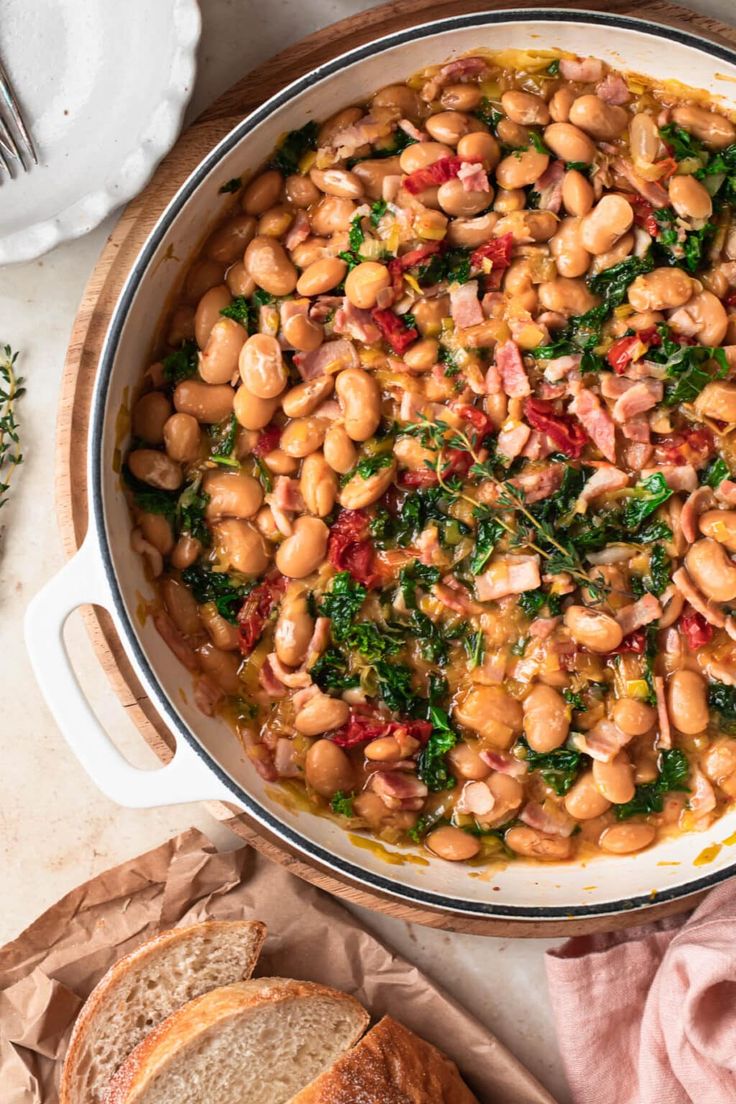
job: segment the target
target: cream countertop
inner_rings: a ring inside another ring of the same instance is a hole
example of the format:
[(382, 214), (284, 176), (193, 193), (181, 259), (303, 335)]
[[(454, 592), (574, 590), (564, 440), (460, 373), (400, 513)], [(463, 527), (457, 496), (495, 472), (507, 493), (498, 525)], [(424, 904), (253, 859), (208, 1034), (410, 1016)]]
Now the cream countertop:
[[(16, 477), (11, 504), (3, 509), (0, 521), (6, 529), (0, 549), (0, 654), (3, 658), (0, 691), (0, 815), (3, 835), (0, 844), (0, 943), (11, 938), (52, 902), (89, 876), (152, 847), (192, 824), (226, 847), (238, 842), (197, 805), (146, 811), (125, 810), (112, 804), (93, 787), (64, 743), (42, 699), (20, 641), (22, 617), (27, 601), (64, 562), (54, 512), (54, 435), (61, 370), (71, 325), (85, 285), (114, 219), (86, 237), (60, 247), (38, 261), (0, 269), (0, 340), (21, 351), (19, 365), (29, 387), (19, 406), (26, 460)], [(552, 941), (529, 941), (450, 935), (364, 913), (365, 921), (397, 949), (439, 980), (498, 1035), (564, 1104), (569, 1100), (558, 1058), (544, 980), (543, 953)], [(201, 0), (204, 23), (197, 84), (189, 113), (190, 119), (257, 62), (321, 26), (374, 5), (356, 0), (280, 0), (269, 7), (269, 20), (258, 18), (252, 0)], [(138, 763), (148, 755), (101, 672), (76, 614), (67, 627), (76, 667), (101, 721)], [(732, 0), (701, 0), (691, 8), (726, 20), (733, 11)], [(242, 26), (250, 30), (241, 40), (236, 31)]]

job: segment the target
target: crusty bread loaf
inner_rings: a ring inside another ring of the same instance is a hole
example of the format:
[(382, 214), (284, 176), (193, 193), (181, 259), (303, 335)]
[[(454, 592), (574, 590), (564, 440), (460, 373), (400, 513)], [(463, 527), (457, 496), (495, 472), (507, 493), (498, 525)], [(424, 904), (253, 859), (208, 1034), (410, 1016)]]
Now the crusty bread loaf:
[(273, 978), (237, 983), (211, 991), (177, 1010), (138, 1045), (111, 1080), (104, 1104), (285, 1104), (304, 1086), (335, 1061), (365, 1030), (369, 1017), (360, 1004), (350, 996), (315, 983)]
[(476, 1099), (463, 1082), (455, 1065), (438, 1050), (387, 1015), (351, 1050), (345, 1054), (308, 1086), (292, 1098), (290, 1104), (477, 1104)]
[(99, 1104), (116, 1069), (145, 1036), (181, 1005), (216, 987), (250, 978), (266, 934), (265, 925), (257, 921), (210, 921), (191, 926), (165, 931), (118, 961), (101, 980), (84, 1005), (74, 1028), (62, 1073), (59, 1104)]

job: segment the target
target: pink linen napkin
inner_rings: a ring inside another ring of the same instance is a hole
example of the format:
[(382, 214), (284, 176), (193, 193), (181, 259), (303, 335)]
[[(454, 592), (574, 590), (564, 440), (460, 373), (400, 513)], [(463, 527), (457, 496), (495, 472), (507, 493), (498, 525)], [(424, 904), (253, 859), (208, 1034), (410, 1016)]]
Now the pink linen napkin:
[(575, 1104), (733, 1104), (736, 1099), (736, 878), (715, 889), (692, 914), (621, 932), (574, 938), (546, 955), (547, 978), (563, 1060)]

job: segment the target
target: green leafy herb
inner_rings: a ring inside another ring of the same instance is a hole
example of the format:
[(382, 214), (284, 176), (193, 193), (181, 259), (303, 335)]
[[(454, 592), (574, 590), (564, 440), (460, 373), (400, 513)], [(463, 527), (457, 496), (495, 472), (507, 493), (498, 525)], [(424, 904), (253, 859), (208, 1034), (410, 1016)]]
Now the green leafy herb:
[(364, 456), (353, 469), (343, 475), (340, 481), (343, 486), (355, 477), (359, 477), (365, 481), (374, 475), (380, 470), (391, 466), (393, 462), (393, 456), (390, 454), (375, 454), (371, 456)]
[(539, 753), (533, 750), (523, 738), (517, 746), (520, 750), (531, 771), (539, 771), (545, 782), (560, 796), (567, 794), (577, 778), (581, 765), (581, 753), (573, 749), (562, 747), (546, 753)]
[(518, 600), (519, 608), (530, 618), (536, 618), (547, 606), (550, 616), (556, 616), (560, 609), (560, 598), (550, 594), (541, 587), (534, 590), (526, 591), (519, 595)]
[(716, 229), (713, 223), (707, 222), (701, 227), (695, 230), (684, 228), (684, 224), (678, 220), (674, 211), (670, 208), (660, 208), (652, 212), (660, 227), (659, 233), (653, 244), (653, 248), (663, 263), (673, 266), (681, 266), (691, 273), (695, 273), (701, 265), (704, 252)]
[(348, 571), (337, 573), (333, 578), (329, 591), (324, 594), (320, 612), (331, 619), (331, 628), (334, 639), (339, 642), (346, 639), (362, 606), (367, 594), (366, 588), (354, 580)]
[(365, 234), (361, 226), (362, 216), (356, 215), (351, 222), (348, 238), (350, 248), (354, 253), (359, 254), (361, 246), (365, 239)]
[(205, 510), (211, 496), (201, 490), (201, 475), (186, 486), (179, 496), (176, 506), (177, 532), (185, 534), (198, 541), (205, 547), (209, 547), (211, 540), (210, 531), (206, 523)]
[(432, 793), (453, 788), (456, 783), (447, 766), (446, 755), (456, 745), (458, 738), (450, 723), (448, 713), (433, 705), (430, 709), (430, 719), (433, 725), (432, 732), (418, 759), (417, 770), (418, 777), (425, 783)]
[(333, 812), (338, 815), (349, 818), (354, 817), (353, 804), (355, 794), (347, 794), (339, 790), (332, 797), (330, 801), (330, 806)]
[(249, 331), (253, 325), (253, 314), (246, 296), (235, 296), (228, 305), (220, 310), (220, 314), (235, 321), (243, 326)]
[(279, 145), (274, 156), (274, 165), (287, 175), (297, 173), (302, 159), (306, 153), (317, 148), (317, 139), (319, 128), (316, 122), (310, 121), (300, 128), (289, 132)]
[(353, 157), (346, 160), (346, 168), (350, 169), (356, 164), (369, 158), (372, 160), (389, 158), (398, 154), (410, 145), (415, 144), (416, 140), (402, 130), (397, 128), (393, 133), (391, 142), (387, 145), (380, 148), (374, 149), (368, 154), (362, 157)]
[(328, 647), (311, 667), (309, 672), (314, 683), (323, 691), (339, 694), (346, 690), (359, 686), (360, 682), (359, 675), (350, 671), (348, 658), (344, 652), (334, 647)]
[[(720, 348), (680, 345), (667, 360), (665, 365), (667, 378), (676, 382), (665, 387), (664, 405), (671, 406), (693, 402), (706, 385), (716, 379), (724, 379), (728, 374), (728, 364), (724, 350)], [(715, 363), (715, 370), (710, 366)]]
[(668, 749), (661, 752), (660, 770), (658, 778), (652, 782), (638, 785), (633, 798), (628, 802), (614, 806), (615, 814), (620, 821), (633, 816), (661, 812), (663, 808), (663, 798), (666, 793), (674, 791), (689, 792), (688, 780), (689, 766), (685, 753), (679, 749)]
[(23, 461), (23, 456), (20, 446), (19, 426), (16, 415), (16, 401), (25, 393), (24, 380), (16, 374), (16, 364), (18, 353), (14, 353), (9, 345), (5, 345), (0, 351), (0, 508), (6, 504), (13, 474)]
[(379, 199), (374, 202), (371, 207), (370, 218), (371, 223), (375, 229), (376, 228), (387, 209), (387, 201), (384, 199)]
[(216, 571), (201, 562), (186, 568), (182, 573), (182, 580), (191, 591), (199, 604), (213, 602), (219, 614), (230, 623), (237, 624), (237, 615), (245, 599), (253, 588), (254, 583), (239, 576)]
[(580, 712), (588, 711), (582, 693), (566, 688), (562, 690), (562, 695), (565, 701), (570, 705), (573, 710)]
[(590, 174), (591, 165), (587, 162), (575, 161), (566, 162), (566, 171), (577, 171), (582, 173), (586, 176)]
[(558, 58), (552, 61), (549, 65), (545, 71), (548, 76), (556, 76), (559, 74), (560, 66), (560, 59)]
[(238, 430), (238, 423), (234, 413), (228, 420), (216, 426), (211, 434), (210, 458), (217, 463), (226, 466), (239, 467), (239, 461), (233, 456)]
[(377, 679), (380, 695), (387, 706), (396, 713), (405, 716), (412, 716), (421, 704), (421, 700), (412, 686), (412, 670), (405, 665), (379, 660), (373, 664)]
[(479, 575), (484, 571), (493, 552), (504, 531), (498, 520), (488, 516), (483, 516), (479, 518), (475, 534), (475, 548), (470, 563), (470, 570), (473, 575)]
[(439, 360), (444, 366), (444, 376), (447, 378), (452, 378), (456, 376), (460, 373), (461, 369), (455, 358), (455, 354), (444, 346), (439, 349)]
[(416, 591), (417, 586), (430, 587), (439, 581), (441, 573), (438, 568), (420, 563), (418, 560), (413, 560), (402, 567), (399, 572), (398, 579), (399, 586), (405, 605), (407, 609), (416, 609), (417, 603)]
[(708, 690), (708, 704), (710, 709), (718, 713), (721, 726), (729, 733), (736, 733), (736, 687), (715, 681), (710, 683)]
[(176, 492), (166, 491), (154, 488), (135, 477), (128, 466), (124, 464), (122, 470), (122, 478), (133, 494), (133, 499), (137, 507), (144, 512), (161, 515), (167, 518), (173, 525), (175, 521), (177, 505), (177, 497)]
[(417, 641), (422, 658), (431, 663), (443, 665), (448, 661), (448, 643), (442, 632), (440, 625), (433, 621), (425, 614), (416, 609), (411, 612), (410, 622), (412, 634)]
[(228, 181), (219, 188), (219, 194), (233, 193), (239, 190), (242, 185), (242, 179), (239, 177), (235, 177)]
[(459, 247), (455, 247), (434, 254), (425, 262), (418, 265), (416, 269), (416, 277), (421, 286), (433, 286), (444, 281), (451, 283), (464, 284), (470, 279), (471, 271), (471, 251)]
[(730, 478), (730, 471), (727, 465), (721, 456), (716, 456), (700, 473), (700, 483), (714, 488), (718, 487), (723, 480)]
[(164, 379), (174, 386), (183, 380), (193, 377), (196, 373), (198, 368), (198, 348), (194, 341), (185, 338), (179, 350), (163, 358), (162, 362)]
[(668, 486), (664, 476), (660, 473), (656, 472), (637, 484), (632, 493), (626, 500), (623, 516), (623, 522), (627, 529), (634, 530), (660, 506), (670, 498), (673, 492)]
[(491, 131), (495, 134), (496, 128), (498, 124), (504, 116), (492, 103), (485, 95), (481, 100), (480, 104), (476, 109), (474, 113), (477, 118), (488, 126)]
[(469, 669), (473, 669), (482, 665), (485, 652), (485, 635), (481, 629), (476, 631), (465, 636), (463, 643), (469, 660)]
[(273, 481), (271, 473), (264, 461), (262, 457), (254, 457), (257, 471), (257, 476), (263, 488), (266, 493), (271, 493), (273, 489)]
[(252, 303), (257, 307), (270, 305), (276, 302), (276, 298), (270, 293), (261, 288), (257, 288), (252, 297)]
[(661, 596), (670, 584), (671, 575), (670, 560), (662, 544), (655, 544), (651, 551), (648, 573), (644, 576), (643, 583), (645, 590), (657, 597)]
[(529, 137), (531, 146), (537, 153), (550, 155), (550, 151), (544, 142), (541, 135), (536, 130), (530, 130)]
[(672, 149), (672, 156), (678, 161), (688, 158), (707, 159), (707, 155), (702, 146), (694, 137), (681, 127), (673, 123), (664, 126), (659, 129), (660, 138)]

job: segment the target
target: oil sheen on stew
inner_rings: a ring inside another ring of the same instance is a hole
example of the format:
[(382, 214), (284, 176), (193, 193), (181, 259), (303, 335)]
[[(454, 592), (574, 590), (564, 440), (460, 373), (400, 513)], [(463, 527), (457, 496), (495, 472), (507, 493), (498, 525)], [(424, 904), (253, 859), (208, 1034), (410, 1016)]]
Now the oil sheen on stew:
[(133, 411), (133, 440), (123, 469), (134, 520), (133, 543), (156, 580), (155, 626), (195, 679), (197, 705), (233, 724), (259, 774), (296, 790), (302, 804), (389, 843), (424, 848), (448, 861), (571, 860), (594, 851), (639, 852), (667, 832), (705, 829), (736, 795), (736, 129), (727, 116), (590, 59), (548, 54), (473, 55), (436, 66), (286, 136), (264, 168), (223, 184), (233, 204), (189, 272)]

